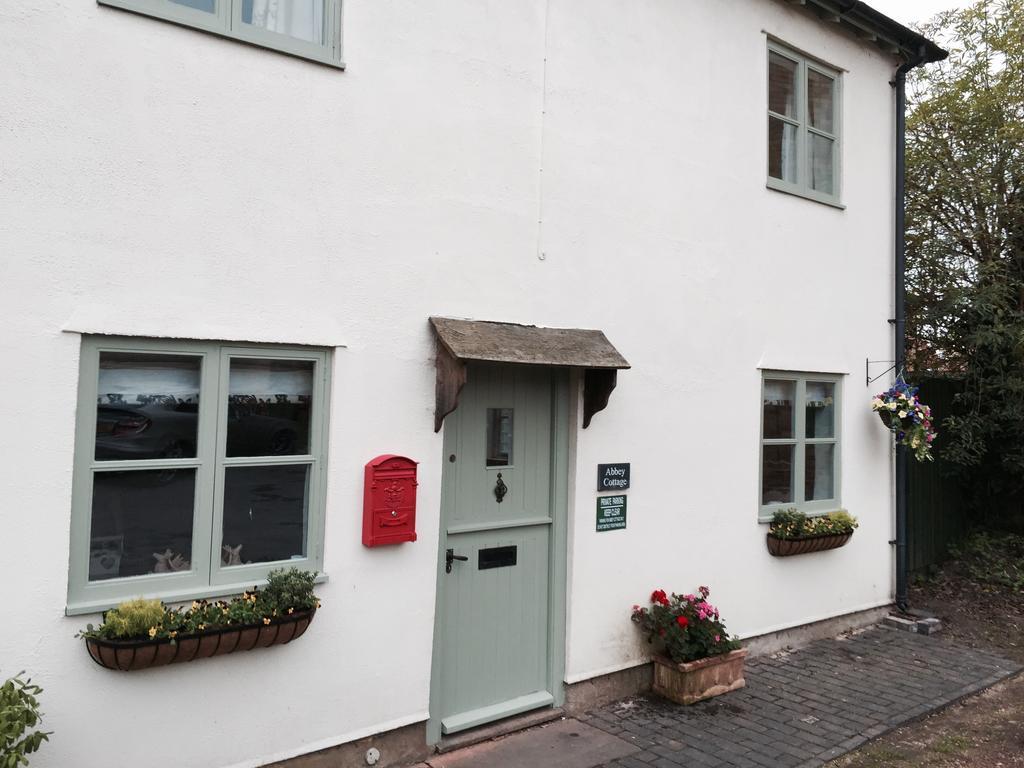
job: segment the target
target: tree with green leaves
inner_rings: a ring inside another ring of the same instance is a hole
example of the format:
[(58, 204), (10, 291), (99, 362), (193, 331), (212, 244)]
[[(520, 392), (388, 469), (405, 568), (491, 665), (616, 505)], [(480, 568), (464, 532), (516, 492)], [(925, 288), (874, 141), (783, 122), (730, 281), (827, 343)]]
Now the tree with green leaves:
[(915, 70), (911, 81), (907, 136), (907, 367), (911, 377), (935, 373), (962, 378), (964, 391), (957, 397), (956, 412), (945, 419), (942, 456), (960, 468), (977, 505), (991, 506), (1024, 490), (1024, 0), (982, 0), (963, 10), (940, 14), (921, 30), (950, 49), (949, 60)]

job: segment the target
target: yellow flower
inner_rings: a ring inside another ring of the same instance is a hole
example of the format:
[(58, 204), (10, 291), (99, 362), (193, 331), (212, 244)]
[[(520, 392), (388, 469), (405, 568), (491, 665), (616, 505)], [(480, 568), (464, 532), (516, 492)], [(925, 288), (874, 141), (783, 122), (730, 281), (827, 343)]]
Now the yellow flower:
[(200, 605), (198, 601), (193, 601), (191, 608), (194, 611), (199, 609)]
[(172, 631), (168, 634), (171, 638), (175, 638), (177, 634), (177, 631)]
[(263, 623), (266, 625), (268, 625), (271, 623), (271, 619), (267, 617), (264, 617), (263, 619)]
[(157, 633), (157, 628), (152, 626), (149, 630), (149, 637), (154, 639)]
[(294, 611), (294, 608), (289, 608), (287, 612), (290, 616)]
[(202, 623), (198, 625), (198, 630), (205, 630), (206, 626), (205, 623)]

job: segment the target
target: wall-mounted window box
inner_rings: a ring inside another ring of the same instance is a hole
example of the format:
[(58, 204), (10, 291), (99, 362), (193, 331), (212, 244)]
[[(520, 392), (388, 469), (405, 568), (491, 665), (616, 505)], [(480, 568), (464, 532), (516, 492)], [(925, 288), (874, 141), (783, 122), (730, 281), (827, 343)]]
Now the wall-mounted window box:
[(778, 538), (769, 532), (766, 537), (768, 550), (771, 555), (778, 557), (783, 557), (829, 550), (844, 546), (852, 538), (852, 533), (805, 536), (789, 539)]
[(271, 620), (268, 624), (263, 623), (229, 627), (179, 636), (173, 639), (164, 638), (147, 640), (112, 640), (90, 637), (86, 639), (86, 647), (91, 658), (101, 666), (111, 670), (131, 671), (229, 654), (234, 652), (285, 644), (302, 636), (312, 621), (316, 612), (315, 608)]

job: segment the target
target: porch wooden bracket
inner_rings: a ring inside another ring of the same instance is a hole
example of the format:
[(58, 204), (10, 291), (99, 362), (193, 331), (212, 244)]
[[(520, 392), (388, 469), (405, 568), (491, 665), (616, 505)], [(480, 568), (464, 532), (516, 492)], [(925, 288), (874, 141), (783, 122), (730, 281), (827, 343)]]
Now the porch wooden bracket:
[(583, 403), (583, 429), (588, 428), (595, 414), (605, 408), (617, 383), (617, 371), (631, 366), (600, 330), (550, 328), (504, 323), (431, 317), (430, 322), (437, 339), (434, 432), (440, 431), (445, 417), (457, 408), (460, 394), (467, 381), (467, 361), (521, 364), (580, 369), (584, 370)]
[(444, 345), (438, 337), (437, 343), (436, 362), (436, 371), (434, 433), (440, 432), (445, 417), (457, 408), (460, 394), (467, 380), (467, 371), (465, 361), (457, 359)]

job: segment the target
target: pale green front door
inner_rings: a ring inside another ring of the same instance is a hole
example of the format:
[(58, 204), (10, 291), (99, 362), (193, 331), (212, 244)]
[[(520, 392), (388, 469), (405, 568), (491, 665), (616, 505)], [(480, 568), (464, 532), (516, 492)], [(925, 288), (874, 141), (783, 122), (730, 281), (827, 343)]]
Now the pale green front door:
[(445, 421), (437, 639), (431, 720), (444, 733), (452, 733), (517, 713), (554, 704), (557, 698), (551, 653), (562, 653), (562, 648), (552, 648), (552, 605), (563, 605), (556, 595), (552, 601), (552, 573), (562, 573), (554, 547), (553, 473), (563, 469), (553, 437), (553, 417), (561, 373), (540, 367), (501, 365), (472, 365), (458, 407)]

